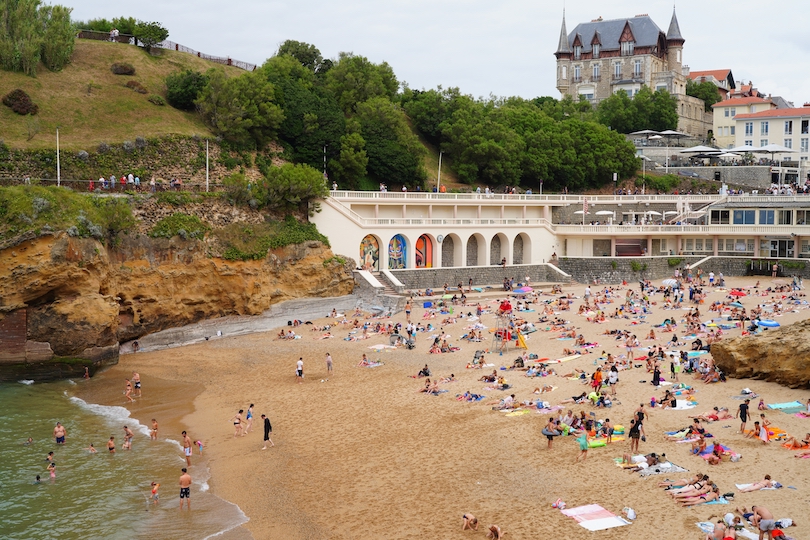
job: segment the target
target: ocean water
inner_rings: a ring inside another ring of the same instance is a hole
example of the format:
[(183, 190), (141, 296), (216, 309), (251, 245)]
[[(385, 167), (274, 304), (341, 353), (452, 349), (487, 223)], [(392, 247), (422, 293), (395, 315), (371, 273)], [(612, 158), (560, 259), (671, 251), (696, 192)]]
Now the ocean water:
[[(190, 471), (193, 479), (191, 494), (192, 510), (179, 511), (179, 477), (185, 464), (179, 442), (161, 436), (158, 441), (150, 441), (147, 427), (132, 418), (124, 407), (91, 404), (71, 395), (76, 386), (71, 380), (57, 383), (35, 384), (0, 384), (0, 539), (82, 539), (177, 538), (182, 539), (245, 538), (245, 531), (237, 528), (248, 519), (238, 507), (211, 494), (208, 489), (208, 469), (195, 450)], [(58, 420), (68, 430), (67, 445), (56, 445), (51, 433)], [(132, 451), (122, 450), (124, 424), (135, 432)], [(159, 505), (155, 506), (148, 499), (153, 481), (161, 484)], [(55, 452), (56, 479), (50, 480), (46, 458), (49, 451)], [(116, 437), (116, 454), (109, 454), (105, 444), (111, 435)], [(92, 442), (98, 454), (91, 454), (85, 450)], [(28, 437), (35, 439), (31, 445), (24, 444)], [(34, 483), (36, 475), (41, 475), (41, 484)]]

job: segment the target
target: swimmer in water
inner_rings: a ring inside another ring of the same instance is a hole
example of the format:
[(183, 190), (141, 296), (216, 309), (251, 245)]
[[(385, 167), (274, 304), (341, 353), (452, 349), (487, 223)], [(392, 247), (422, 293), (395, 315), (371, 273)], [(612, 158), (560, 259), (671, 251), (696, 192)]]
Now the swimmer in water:
[(152, 422), (152, 426), (150, 434), (151, 439), (153, 440), (157, 440), (158, 430), (158, 422), (153, 417)]
[(97, 450), (95, 449), (93, 444), (91, 443), (88, 448), (84, 448), (91, 454), (96, 454), (97, 452)]
[(159, 499), (159, 495), (158, 491), (160, 486), (160, 484), (152, 481), (151, 485), (152, 487), (151, 494), (150, 498), (153, 500), (153, 504), (156, 506), (158, 503)]
[(30, 436), (23, 444), (26, 446), (32, 445), (34, 441), (33, 440)]

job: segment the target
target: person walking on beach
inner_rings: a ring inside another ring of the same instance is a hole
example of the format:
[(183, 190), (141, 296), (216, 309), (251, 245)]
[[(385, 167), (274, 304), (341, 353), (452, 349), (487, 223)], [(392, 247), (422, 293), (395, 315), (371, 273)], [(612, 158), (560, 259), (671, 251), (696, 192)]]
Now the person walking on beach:
[(303, 371), (303, 360), (301, 356), (297, 362), (296, 372), (296, 376), (300, 385), (303, 381), (304, 374)]
[(130, 381), (130, 379), (125, 379), (126, 383), (125, 384), (125, 389), (124, 393), (126, 398), (127, 398), (128, 402), (134, 402), (134, 400), (131, 396), (132, 390), (133, 390), (132, 385)]
[(630, 428), (628, 432), (628, 436), (630, 439), (630, 453), (632, 454), (638, 452), (638, 448), (640, 435), (639, 425), (634, 418), (630, 423)]
[(736, 416), (740, 419), (741, 423), (740, 429), (740, 433), (744, 434), (749, 413), (749, 409), (750, 399), (745, 399), (743, 403), (739, 405), (738, 412)]
[(242, 433), (242, 417), (243, 409), (239, 409), (238, 413), (232, 417), (231, 421), (233, 422), (234, 428), (234, 439), (238, 435)]
[(183, 499), (186, 499), (187, 505), (188, 510), (190, 510), (190, 486), (192, 483), (192, 479), (188, 473), (186, 468), (181, 468), (182, 474), (179, 479), (180, 491), (180, 510), (182, 510), (183, 504)]
[(329, 376), (333, 375), (333, 360), (329, 352), (327, 352), (326, 355), (326, 359), (327, 373)]
[(188, 468), (191, 466), (192, 444), (191, 440), (186, 431), (182, 431), (183, 441), (183, 449), (187, 463)]
[(53, 435), (55, 439), (56, 444), (64, 445), (66, 440), (66, 435), (67, 433), (65, 427), (59, 422), (57, 422), (55, 427), (53, 431)]
[(244, 429), (243, 436), (250, 432), (252, 428), (253, 416), (253, 408), (255, 404), (251, 403), (247, 411), (246, 415), (246, 419), (247, 423)]
[(141, 382), (140, 378), (139, 373), (133, 371), (132, 378), (132, 383), (134, 387), (135, 393), (135, 397), (142, 397), (141, 388)]
[(267, 449), (267, 445), (269, 441), (271, 447), (275, 445), (270, 438), (270, 434), (272, 433), (272, 428), (271, 423), (268, 417), (264, 414), (262, 414), (261, 417), (263, 419), (264, 431), (264, 445), (261, 450)]

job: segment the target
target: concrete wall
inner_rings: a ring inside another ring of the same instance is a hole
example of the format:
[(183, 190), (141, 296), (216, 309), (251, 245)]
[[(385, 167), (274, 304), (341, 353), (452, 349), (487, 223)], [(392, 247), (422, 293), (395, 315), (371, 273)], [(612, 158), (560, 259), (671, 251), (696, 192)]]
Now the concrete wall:
[[(714, 180), (715, 171), (720, 171), (721, 177), (721, 183), (731, 184), (743, 186), (746, 188), (762, 190), (771, 185), (771, 178), (770, 167), (764, 166), (720, 166), (712, 167), (708, 166), (706, 167), (680, 167), (676, 168), (670, 167), (670, 172), (677, 174), (678, 171), (686, 171), (693, 172), (706, 179)], [(720, 182), (716, 186), (720, 188)]]
[[(694, 268), (701, 267), (705, 273), (712, 271), (716, 273), (722, 272), (725, 276), (736, 276), (747, 275), (751, 266), (751, 258), (741, 257), (710, 257)], [(790, 277), (794, 275), (810, 279), (810, 267), (804, 259), (780, 259), (779, 277)], [(775, 262), (775, 260), (755, 259), (755, 261), (762, 260), (762, 267), (766, 269)], [(767, 273), (766, 278), (770, 279), (770, 273)], [(760, 266), (757, 262), (754, 262), (755, 266)], [(790, 267), (784, 266), (789, 263)]]
[(471, 277), (473, 281), (473, 286), (481, 286), (485, 285), (500, 286), (505, 278), (514, 278), (516, 282), (524, 282), (527, 275), (532, 283), (543, 283), (570, 282), (570, 278), (561, 273), (553, 266), (548, 264), (540, 265), (509, 265), (505, 269), (499, 266), (460, 268), (440, 268), (409, 270), (392, 270), (391, 272), (409, 289), (441, 288), (446, 283), (454, 287), (460, 282), (466, 288)]
[[(670, 266), (669, 261), (677, 259), (670, 257), (617, 258), (575, 258), (566, 257), (559, 259), (558, 264), (561, 270), (571, 275), (572, 279), (580, 283), (592, 283), (597, 280), (601, 283), (620, 283), (624, 280), (630, 283), (636, 282), (640, 279), (660, 279), (672, 276), (677, 267), (683, 268), (688, 264), (699, 261), (702, 257), (678, 257), (682, 260), (676, 266)], [(633, 263), (637, 263), (638, 271), (633, 269)]]

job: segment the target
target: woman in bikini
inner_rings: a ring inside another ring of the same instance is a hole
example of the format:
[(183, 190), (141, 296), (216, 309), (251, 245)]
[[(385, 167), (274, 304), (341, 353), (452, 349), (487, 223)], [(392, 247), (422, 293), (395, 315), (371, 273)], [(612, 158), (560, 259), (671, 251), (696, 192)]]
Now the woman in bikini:
[(803, 449), (810, 447), (810, 433), (805, 434), (805, 438), (800, 440), (795, 437), (791, 436), (785, 439), (783, 446), (791, 450)]
[(240, 409), (237, 414), (233, 416), (231, 420), (232, 420), (235, 430), (234, 434), (234, 438), (238, 436), (242, 431), (242, 417), (243, 409)]
[(711, 491), (707, 493), (694, 498), (680, 500), (680, 504), (685, 507), (689, 506), (693, 506), (706, 503), (711, 501), (718, 500), (720, 497), (719, 488), (715, 486)]
[(243, 435), (245, 435), (250, 432), (252, 428), (253, 416), (253, 408), (255, 404), (251, 403), (247, 411), (246, 415), (246, 419), (247, 423), (245, 427)]

